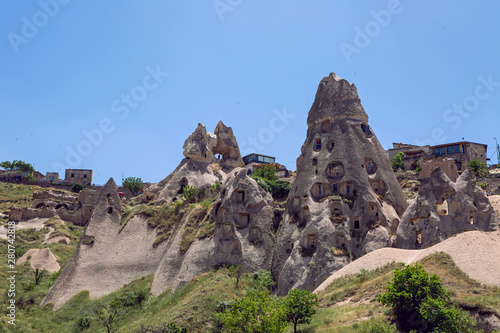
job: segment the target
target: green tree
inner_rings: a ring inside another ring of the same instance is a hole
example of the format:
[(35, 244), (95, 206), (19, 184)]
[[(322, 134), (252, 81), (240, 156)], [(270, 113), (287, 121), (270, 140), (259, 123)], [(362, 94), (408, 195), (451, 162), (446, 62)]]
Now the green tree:
[(122, 182), (122, 186), (130, 191), (134, 196), (138, 195), (140, 191), (144, 188), (144, 184), (141, 179), (142, 178), (132, 177), (126, 177)]
[(294, 327), (294, 332), (297, 333), (297, 324), (310, 324), (312, 317), (316, 312), (316, 308), (318, 305), (318, 299), (316, 295), (306, 290), (297, 289), (293, 289), (283, 301), (286, 311), (287, 321), (293, 323)]
[(278, 333), (283, 332), (287, 325), (286, 320), (286, 311), (284, 306), (265, 291), (259, 292), (250, 291), (246, 296), (231, 303), (227, 308), (223, 307), (221, 312), (216, 312), (213, 316), (220, 332), (241, 333), (259, 333), (263, 332), (270, 333)]
[(254, 171), (253, 176), (262, 178), (270, 181), (274, 181), (278, 180), (278, 176), (276, 174), (276, 168), (271, 165), (266, 164), (262, 164), (260, 168), (256, 168)]
[(31, 174), (35, 171), (33, 166), (29, 163), (23, 161), (17, 160), (12, 161), (14, 162), (5, 161), (0, 163), (0, 167), (1, 167), (6, 170), (10, 171), (14, 170), (18, 170), (23, 173)]
[(396, 319), (405, 330), (409, 330), (418, 325), (429, 333), (436, 329), (440, 332), (476, 332), (474, 329), (475, 323), (473, 319), (468, 317), (468, 314), (461, 312), (456, 308), (449, 304), (450, 300), (450, 293), (442, 286), (440, 278), (435, 274), (429, 277), (428, 273), (420, 265), (410, 266), (402, 265), (402, 269), (395, 270), (393, 279), (386, 288), (387, 292), (378, 296), (377, 300), (383, 304), (391, 307), (392, 312)]
[(399, 152), (397, 155), (392, 158), (391, 163), (393, 170), (396, 171), (401, 168), (402, 169), (404, 170), (404, 156), (405, 156), (403, 152)]
[(475, 176), (484, 176), (488, 173), (486, 169), (486, 165), (478, 160), (474, 158), (469, 161), (467, 166), (470, 168)]
[(118, 329), (113, 330), (112, 328), (120, 311), (121, 311), (122, 305), (119, 300), (115, 300), (108, 306), (102, 306), (98, 308), (95, 312), (97, 316), (101, 321), (102, 325), (106, 328), (108, 333), (116, 332)]
[(70, 189), (71, 192), (78, 193), (85, 188), (85, 186), (79, 183), (76, 183), (72, 185)]

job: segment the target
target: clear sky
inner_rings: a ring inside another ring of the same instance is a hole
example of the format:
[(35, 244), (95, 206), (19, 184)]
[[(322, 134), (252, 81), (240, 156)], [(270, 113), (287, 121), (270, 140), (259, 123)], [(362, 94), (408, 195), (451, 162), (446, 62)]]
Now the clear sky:
[(67, 167), (93, 169), (95, 184), (103, 184), (112, 176), (119, 184), (122, 175), (140, 177), (145, 181), (156, 182), (167, 176), (182, 161), (182, 144), (201, 122), (212, 133), (219, 119), (232, 128), (244, 155), (255, 152), (278, 157), (277, 161), (293, 170), (306, 134), (306, 119), (320, 80), (331, 72), (355, 84), (374, 131), (384, 148), (390, 148), (393, 142), (437, 144), (464, 140), (488, 144), (488, 157), (493, 154), (500, 115), (500, 18), (500, 1), (392, 1), (297, 1), (206, 0), (202, 1), (117, 0), (103, 1), (50, 0), (32, 1), (4, 0), (0, 2), (0, 96), (1, 124), (0, 161), (17, 159), (32, 163), (40, 172), (61, 171)]

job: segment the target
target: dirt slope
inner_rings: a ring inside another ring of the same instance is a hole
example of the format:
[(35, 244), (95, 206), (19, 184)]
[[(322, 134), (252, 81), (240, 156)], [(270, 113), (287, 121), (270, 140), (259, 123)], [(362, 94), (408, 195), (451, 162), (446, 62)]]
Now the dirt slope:
[(411, 264), (435, 252), (446, 252), (452, 257), (458, 267), (471, 278), (485, 284), (491, 285), (500, 286), (500, 262), (498, 259), (500, 256), (500, 231), (491, 232), (469, 231), (450, 238), (429, 248), (421, 250), (408, 250), (392, 248), (383, 248), (372, 252), (354, 261), (336, 272), (323, 282), (319, 287), (315, 289), (315, 293), (322, 291), (336, 279), (346, 275), (359, 273), (362, 269), (371, 270), (384, 265), (393, 261)]

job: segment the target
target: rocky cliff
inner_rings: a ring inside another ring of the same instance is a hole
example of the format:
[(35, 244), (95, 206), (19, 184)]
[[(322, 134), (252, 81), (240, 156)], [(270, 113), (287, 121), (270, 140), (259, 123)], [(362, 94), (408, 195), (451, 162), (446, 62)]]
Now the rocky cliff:
[(399, 216), (406, 210), (406, 203), (387, 156), (368, 123), (368, 117), (361, 103), (355, 86), (332, 73), (321, 81), (307, 119), (307, 136), (297, 160), (297, 176), (290, 193), (283, 221), (279, 231), (272, 272), (278, 279), (279, 293), (285, 293), (292, 288), (313, 289), (329, 275), (353, 260), (375, 249), (392, 245), (390, 234), (394, 234), (399, 223)]

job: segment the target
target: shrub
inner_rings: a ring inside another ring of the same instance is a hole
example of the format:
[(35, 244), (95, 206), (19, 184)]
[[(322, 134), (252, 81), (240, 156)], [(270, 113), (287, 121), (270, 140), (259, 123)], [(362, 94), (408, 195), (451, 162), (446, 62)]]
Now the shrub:
[(252, 178), (256, 180), (259, 185), (265, 190), (271, 194), (275, 200), (286, 198), (291, 188), (290, 182), (282, 180), (270, 180), (256, 176), (257, 175), (251, 175)]
[(183, 187), (183, 190), (182, 195), (187, 202), (192, 202), (197, 192), (197, 188), (195, 186), (187, 185)]
[(270, 165), (266, 164), (262, 164), (260, 168), (256, 168), (254, 171), (253, 176), (262, 178), (266, 180), (273, 181), (274, 181), (278, 180), (278, 176), (276, 174), (276, 168)]
[(77, 326), (82, 329), (86, 329), (89, 328), (93, 320), (93, 317), (83, 316), (85, 317), (79, 317), (76, 322)]
[(474, 158), (469, 161), (467, 165), (472, 171), (475, 176), (485, 176), (489, 173), (488, 172), (486, 169), (486, 165), (478, 160)]
[(79, 183), (76, 183), (72, 185), (70, 189), (71, 192), (78, 193), (85, 188), (85, 186)]
[(286, 327), (286, 311), (284, 306), (275, 299), (271, 297), (266, 290), (261, 292), (250, 292), (243, 298), (234, 301), (229, 308), (221, 312), (214, 313), (213, 318), (213, 323), (216, 328), (224, 332), (244, 333), (247, 332), (258, 332), (275, 333), (282, 332)]
[(391, 163), (393, 170), (396, 171), (399, 169), (405, 170), (404, 169), (404, 154), (403, 152), (399, 152), (397, 155), (392, 158)]
[(387, 292), (378, 296), (377, 300), (383, 304), (390, 306), (397, 321), (401, 324), (402, 328), (408, 330), (416, 328), (423, 329), (427, 332), (431, 332), (435, 330), (441, 332), (477, 332), (474, 330), (475, 322), (468, 314), (449, 304), (450, 300), (450, 293), (442, 286), (440, 278), (435, 274), (430, 277), (423, 267), (417, 264), (414, 266), (407, 266), (402, 263), (402, 268), (395, 271), (393, 279), (386, 288)]

